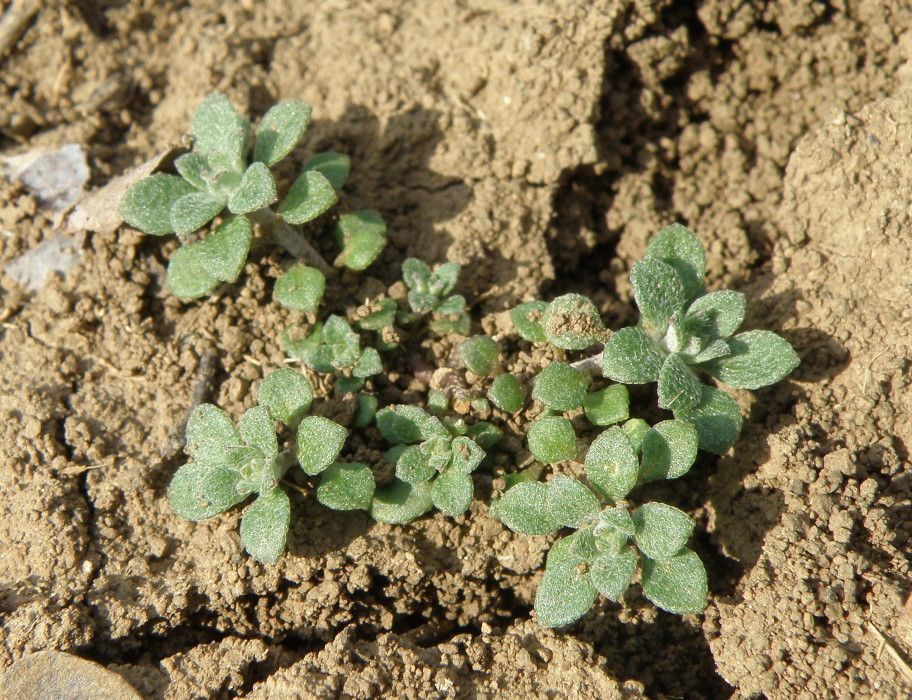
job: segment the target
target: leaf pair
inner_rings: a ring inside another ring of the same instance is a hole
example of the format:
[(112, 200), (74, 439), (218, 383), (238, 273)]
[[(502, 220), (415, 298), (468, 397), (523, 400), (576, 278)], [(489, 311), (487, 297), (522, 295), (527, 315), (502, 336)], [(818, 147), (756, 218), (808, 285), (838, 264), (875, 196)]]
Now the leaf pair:
[(440, 334), (455, 333), (468, 336), (470, 320), (466, 312), (466, 302), (462, 295), (450, 295), (456, 285), (461, 268), (460, 263), (450, 262), (437, 266), (433, 270), (423, 262), (414, 258), (409, 258), (404, 261), (402, 268), (403, 279), (408, 289), (407, 300), (413, 312), (420, 315), (433, 314), (434, 318), (430, 325), (433, 331)]
[(533, 301), (522, 304), (511, 311), (511, 319), (519, 335), (529, 342), (548, 342), (557, 347), (572, 350), (581, 350), (606, 339), (607, 333), (597, 308), (592, 301), (581, 295), (572, 293), (557, 297), (551, 302)]
[(286, 331), (284, 341), (289, 355), (300, 359), (314, 371), (322, 373), (335, 373), (345, 370), (349, 372), (351, 376), (339, 377), (339, 381), (346, 379), (341, 385), (348, 391), (356, 391), (361, 388), (366, 378), (382, 372), (382, 364), (378, 351), (373, 348), (361, 348), (360, 337), (352, 329), (349, 323), (342, 317), (330, 315), (325, 322), (317, 323), (306, 338), (296, 341), (291, 339)]

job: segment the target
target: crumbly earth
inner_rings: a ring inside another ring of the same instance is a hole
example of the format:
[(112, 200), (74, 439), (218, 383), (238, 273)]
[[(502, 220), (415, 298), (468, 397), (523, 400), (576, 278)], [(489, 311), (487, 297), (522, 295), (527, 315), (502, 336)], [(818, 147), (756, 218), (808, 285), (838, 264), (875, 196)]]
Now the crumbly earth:
[[(91, 3), (47, 3), (0, 62), (0, 155), (75, 141), (87, 149), (97, 186), (180, 140), (196, 103), (210, 90), (223, 90), (255, 118), (277, 100), (304, 99), (314, 105), (315, 123), (281, 173), (285, 184), (314, 150), (350, 153), (354, 171), (340, 209), (378, 208), (390, 226), (390, 245), (366, 276), (341, 275), (336, 312), (352, 312), (394, 280), (408, 255), (465, 263), (462, 285), (479, 327), (498, 336), (513, 369), (529, 373), (552, 357), (511, 337), (503, 311), (524, 300), (576, 290), (595, 298), (610, 328), (634, 318), (626, 272), (658, 228), (676, 219), (696, 230), (707, 245), (711, 288), (738, 287), (750, 297), (748, 325), (780, 331), (797, 347), (803, 363), (781, 386), (737, 396), (746, 417), (744, 433), (729, 456), (703, 458), (683, 480), (642, 490), (687, 510), (699, 522), (694, 545), (708, 565), (712, 600), (704, 617), (659, 613), (633, 588), (619, 605), (601, 601), (576, 626), (544, 632), (529, 618), (548, 538), (519, 538), (486, 516), (492, 477), (478, 476), (476, 501), (463, 518), (430, 516), (406, 527), (377, 524), (361, 513), (332, 513), (296, 491), (289, 553), (273, 568), (241, 555), (237, 511), (194, 525), (170, 513), (165, 488), (181, 457), (164, 456), (197, 388), (210, 386), (201, 367), (216, 366), (207, 398), (236, 416), (253, 404), (255, 382), (285, 360), (278, 335), (294, 316), (272, 302), (272, 283), (289, 261), (279, 252), (253, 254), (238, 284), (202, 302), (179, 303), (162, 288), (165, 265), (176, 244), (129, 231), (87, 233), (82, 265), (29, 297), (7, 277), (0, 283), (0, 669), (36, 650), (62, 650), (101, 662), (149, 698), (312, 697), (904, 698), (912, 692), (902, 668), (912, 654), (910, 471), (909, 321), (912, 8), (900, 0), (704, 0), (574, 0), (264, 3), (247, 0), (108, 0)], [(0, 180), (0, 265), (50, 236), (53, 223), (19, 185)], [(374, 385), (382, 403), (421, 401), (427, 388), (414, 368), (447, 366), (453, 343), (426, 341), (389, 359), (391, 371)], [(523, 419), (500, 416), (516, 450)], [(355, 438), (347, 448), (353, 460), (372, 451), (371, 441)], [(311, 232), (328, 258), (334, 245), (318, 226)]]

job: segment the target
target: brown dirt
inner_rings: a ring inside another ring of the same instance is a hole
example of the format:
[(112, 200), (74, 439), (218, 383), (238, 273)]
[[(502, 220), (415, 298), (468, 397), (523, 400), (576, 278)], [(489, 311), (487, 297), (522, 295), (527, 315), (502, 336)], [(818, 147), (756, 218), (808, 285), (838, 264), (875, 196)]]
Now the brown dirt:
[[(194, 525), (169, 512), (164, 490), (179, 461), (160, 457), (185, 414), (202, 357), (217, 357), (214, 400), (235, 416), (253, 403), (252, 385), (283, 359), (277, 333), (292, 317), (271, 302), (272, 281), (288, 261), (279, 253), (251, 258), (238, 285), (206, 301), (184, 305), (162, 291), (164, 264), (175, 246), (127, 231), (88, 234), (82, 265), (29, 299), (4, 277), (0, 301), (0, 668), (36, 649), (71, 651), (118, 671), (147, 697), (318, 697), (353, 696), (902, 698), (911, 692), (878, 632), (907, 660), (912, 652), (912, 631), (902, 604), (910, 592), (909, 335), (910, 200), (912, 12), (905, 2), (685, 0), (426, 3), (288, 3), (135, 0), (46, 4), (3, 63), (0, 78), (0, 151), (76, 142), (87, 148), (97, 185), (179, 140), (199, 99), (214, 88), (226, 91), (255, 117), (278, 99), (311, 101), (317, 122), (283, 174), (287, 179), (312, 150), (337, 149), (353, 155), (353, 174), (342, 207), (380, 209), (390, 226), (391, 243), (369, 279), (345, 278), (353, 310), (396, 277), (397, 264), (408, 255), (465, 262), (464, 292), (487, 332), (505, 332), (503, 309), (535, 296), (580, 291), (594, 296), (612, 327), (633, 317), (626, 271), (657, 229), (674, 218), (694, 228), (708, 246), (710, 285), (739, 287), (751, 298), (749, 323), (780, 331), (794, 343), (804, 362), (788, 382), (738, 399), (748, 416), (744, 433), (730, 456), (703, 459), (688, 477), (645, 493), (687, 509), (706, 531), (694, 543), (709, 565), (712, 600), (706, 616), (667, 616), (632, 591), (621, 606), (603, 602), (566, 632), (541, 631), (528, 617), (547, 541), (514, 536), (488, 517), (482, 499), (455, 522), (436, 514), (404, 528), (375, 524), (362, 514), (333, 513), (297, 493), (289, 552), (276, 567), (263, 567), (240, 554), (237, 512)], [(49, 236), (51, 224), (21, 187), (0, 184), (0, 265)], [(377, 388), (384, 403), (420, 397), (403, 359)], [(515, 368), (540, 366), (544, 359), (506, 337), (503, 346)], [(416, 350), (430, 366), (446, 364), (450, 345), (428, 342)]]

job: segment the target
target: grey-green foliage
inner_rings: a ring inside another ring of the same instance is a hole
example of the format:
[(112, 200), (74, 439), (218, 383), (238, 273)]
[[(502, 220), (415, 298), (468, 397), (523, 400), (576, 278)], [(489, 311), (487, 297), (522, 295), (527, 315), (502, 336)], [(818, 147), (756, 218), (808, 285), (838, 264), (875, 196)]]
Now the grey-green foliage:
[(465, 298), (461, 295), (451, 293), (456, 286), (461, 268), (460, 263), (448, 262), (431, 269), (426, 263), (414, 258), (409, 258), (404, 261), (402, 268), (403, 280), (408, 288), (407, 301), (413, 313), (420, 315), (432, 314), (431, 329), (440, 334), (455, 333), (468, 336), (470, 325), (470, 320), (466, 312)]
[(606, 377), (627, 384), (658, 382), (658, 405), (675, 412), (678, 417), (701, 415), (699, 427), (702, 447), (715, 451), (726, 451), (740, 430), (740, 417), (731, 405), (714, 392), (707, 393), (695, 371), (702, 371), (736, 388), (756, 389), (779, 381), (797, 366), (799, 358), (787, 341), (770, 331), (758, 330), (736, 333), (744, 318), (746, 304), (744, 294), (727, 290), (707, 293), (704, 286), (705, 256), (700, 240), (685, 227), (675, 224), (664, 229), (652, 240), (643, 259), (635, 263), (631, 271), (631, 285), (641, 315), (637, 326), (620, 329), (606, 341), (603, 357), (603, 369)]
[(284, 340), (287, 352), (291, 356), (302, 360), (305, 364), (316, 372), (333, 374), (337, 375), (337, 382), (344, 391), (355, 392), (362, 387), (366, 378), (380, 373), (383, 369), (380, 355), (374, 347), (362, 348), (359, 335), (353, 331), (348, 321), (339, 316), (331, 315), (323, 322), (318, 322), (303, 340), (292, 340), (286, 331)]
[[(174, 511), (182, 517), (195, 521), (212, 518), (255, 494), (255, 499), (243, 514), (240, 528), (242, 543), (249, 554), (263, 563), (274, 563), (284, 550), (291, 517), (290, 500), (279, 484), (288, 469), (297, 462), (308, 475), (326, 474), (320, 489), (338, 492), (338, 472), (346, 472), (347, 482), (358, 481), (346, 491), (346, 499), (317, 496), (329, 507), (340, 509), (347, 507), (367, 508), (373, 494), (373, 475), (365, 466), (334, 464), (348, 435), (345, 428), (325, 418), (306, 415), (313, 400), (313, 390), (308, 380), (298, 372), (285, 368), (276, 370), (263, 379), (258, 389), (258, 405), (244, 413), (237, 426), (224, 411), (211, 404), (202, 404), (192, 413), (186, 429), (187, 449), (194, 460), (177, 469), (169, 488), (169, 500)], [(294, 435), (292, 445), (281, 451), (275, 421), (283, 423)]]
[(485, 450), (499, 439), (501, 433), (490, 424), (480, 423), (470, 426), (461, 421), (442, 420), (429, 414), (419, 407), (406, 405), (394, 405), (377, 412), (376, 423), (383, 437), (395, 446), (385, 454), (387, 460), (395, 466), (395, 481), (377, 489), (369, 512), (378, 521), (397, 524), (411, 521), (435, 507), (446, 515), (459, 516), (468, 509), (474, 494), (474, 486), (471, 474), (481, 463), (485, 456)]
[[(311, 119), (311, 106), (297, 100), (272, 106), (260, 122), (250, 160), (251, 126), (223, 93), (212, 93), (200, 104), (192, 118), (193, 149), (173, 161), (177, 175), (157, 172), (133, 185), (123, 196), (119, 211), (127, 223), (150, 235), (176, 234), (183, 238), (206, 227), (215, 218), (224, 214), (223, 222), (201, 240), (185, 243), (171, 259), (168, 269), (169, 286), (176, 297), (195, 298), (211, 292), (219, 283), (236, 281), (250, 250), (253, 229), (249, 216), (280, 201), (277, 186), (270, 168), (289, 155), (301, 139)], [(337, 153), (322, 153), (309, 160), (276, 209), (280, 219), (271, 216), (266, 219), (296, 225), (307, 223), (324, 213), (338, 200), (337, 191), (345, 183), (349, 172), (349, 158)], [(336, 263), (361, 271), (377, 257), (385, 244), (385, 227), (376, 212), (368, 211), (344, 215), (336, 228), (342, 251)]]
[(623, 506), (613, 505), (603, 507), (598, 497), (579, 480), (557, 473), (550, 483), (523, 481), (513, 486), (491, 504), (491, 513), (514, 531), (530, 535), (544, 535), (567, 527), (577, 531), (553, 544), (547, 556), (545, 574), (536, 592), (535, 609), (540, 624), (549, 628), (572, 623), (588, 611), (599, 593), (616, 602), (633, 581), (638, 568), (644, 595), (659, 607), (673, 613), (695, 613), (704, 610), (708, 588), (705, 570), (698, 556), (685, 546), (694, 528), (694, 522), (683, 512), (667, 504), (647, 503), (631, 513)]

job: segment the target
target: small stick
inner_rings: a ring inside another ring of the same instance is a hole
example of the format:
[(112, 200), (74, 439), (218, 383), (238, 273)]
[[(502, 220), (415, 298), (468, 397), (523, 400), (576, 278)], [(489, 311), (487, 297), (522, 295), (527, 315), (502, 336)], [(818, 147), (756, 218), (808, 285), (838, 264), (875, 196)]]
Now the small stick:
[(912, 668), (908, 663), (892, 644), (886, 638), (875, 625), (870, 624), (870, 628), (881, 643), (882, 647), (885, 647), (903, 675), (912, 682)]
[(0, 19), (0, 59), (4, 59), (8, 52), (13, 48), (43, 4), (42, 0), (13, 0)]

